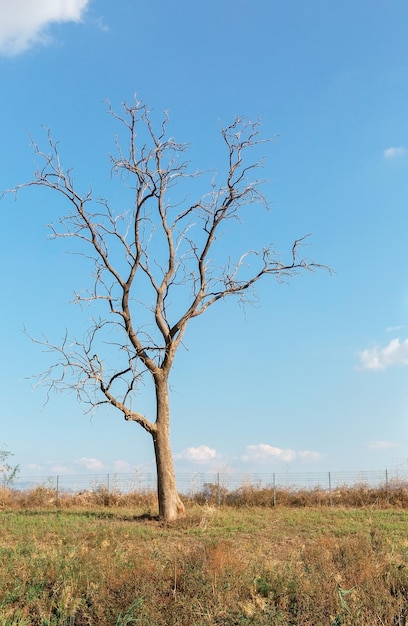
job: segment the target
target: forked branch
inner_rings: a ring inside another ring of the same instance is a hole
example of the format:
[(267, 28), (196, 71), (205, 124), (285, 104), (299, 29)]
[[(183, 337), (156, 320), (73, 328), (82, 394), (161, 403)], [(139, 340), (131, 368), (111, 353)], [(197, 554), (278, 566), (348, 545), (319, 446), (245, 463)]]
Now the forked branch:
[(169, 117), (165, 114), (156, 133), (151, 114), (143, 103), (137, 101), (131, 106), (124, 104), (121, 116), (109, 106), (109, 112), (119, 123), (126, 136), (126, 149), (116, 138), (116, 154), (111, 157), (112, 172), (121, 178), (128, 192), (124, 207), (117, 208), (107, 199), (94, 196), (90, 190), (81, 193), (75, 183), (71, 170), (63, 170), (58, 145), (47, 130), (48, 151), (44, 151), (33, 141), (33, 149), (41, 164), (32, 180), (13, 191), (29, 186), (40, 186), (62, 195), (71, 210), (55, 223), (50, 224), (51, 238), (74, 237), (80, 245), (80, 253), (94, 264), (93, 288), (75, 293), (75, 302), (92, 304), (98, 311), (98, 320), (92, 322), (85, 339), (78, 341), (64, 337), (60, 345), (39, 341), (44, 347), (57, 355), (57, 362), (40, 378), (51, 390), (67, 388), (77, 393), (79, 399), (92, 407), (108, 404), (121, 411), (126, 419), (136, 421), (149, 432), (154, 433), (155, 424), (131, 408), (141, 379), (148, 373), (155, 382), (167, 378), (189, 321), (201, 315), (217, 301), (233, 296), (249, 302), (249, 294), (259, 280), (271, 275), (279, 281), (303, 272), (325, 267), (300, 255), (307, 235), (296, 239), (285, 262), (269, 243), (261, 250), (242, 250), (235, 261), (223, 254), (220, 244), (232, 220), (239, 220), (254, 204), (269, 209), (268, 203), (262, 192), (262, 180), (252, 177), (262, 164), (262, 159), (251, 160), (251, 151), (268, 141), (260, 136), (260, 123), (237, 118), (221, 132), (226, 159), (225, 175), (212, 178), (209, 190), (190, 202), (188, 192), (174, 192), (175, 184), (188, 188), (189, 182), (201, 173), (191, 172), (184, 156), (187, 146), (176, 142), (168, 135)]

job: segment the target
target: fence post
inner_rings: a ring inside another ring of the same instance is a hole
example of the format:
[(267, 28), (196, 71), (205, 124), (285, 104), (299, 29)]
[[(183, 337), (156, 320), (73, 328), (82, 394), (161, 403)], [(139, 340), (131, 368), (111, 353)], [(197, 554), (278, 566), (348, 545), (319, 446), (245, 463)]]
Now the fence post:
[(221, 474), (217, 473), (217, 501), (218, 507), (220, 507), (221, 501), (220, 483), (220, 475)]
[(110, 505), (110, 476), (108, 472), (107, 477), (107, 498), (106, 503), (109, 508)]
[(273, 474), (273, 506), (276, 507), (276, 488), (275, 475), (275, 471)]
[(386, 498), (387, 502), (389, 503), (389, 486), (388, 475), (388, 471), (386, 468), (385, 473), (385, 480)]
[(57, 475), (56, 478), (56, 507), (59, 508), (59, 503), (60, 505), (59, 498), (59, 475)]
[(333, 505), (332, 494), (331, 475), (330, 470), (328, 474), (329, 486), (329, 491), (330, 503), (330, 507), (334, 506)]

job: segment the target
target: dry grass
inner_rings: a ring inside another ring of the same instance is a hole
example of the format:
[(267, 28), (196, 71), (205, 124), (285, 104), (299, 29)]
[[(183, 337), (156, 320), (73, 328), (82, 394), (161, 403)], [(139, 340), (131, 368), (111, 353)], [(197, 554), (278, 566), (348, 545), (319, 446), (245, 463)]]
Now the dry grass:
[(128, 493), (123, 493), (113, 490), (108, 490), (105, 486), (101, 485), (92, 490), (87, 490), (76, 493), (57, 492), (55, 488), (44, 486), (39, 486), (30, 490), (0, 489), (0, 509), (27, 510), (41, 508), (78, 509), (98, 507), (111, 507), (115, 508), (134, 507), (142, 507), (146, 510), (157, 509), (157, 499), (156, 494), (150, 491), (140, 491)]
[[(408, 482), (393, 480), (389, 484), (371, 487), (364, 483), (340, 487), (331, 491), (319, 487), (309, 488), (287, 487), (267, 487), (245, 484), (234, 490), (230, 490), (214, 483), (206, 483), (198, 493), (184, 498), (187, 502), (212, 506), (224, 505), (236, 508), (248, 506), (267, 507), (277, 506), (294, 507), (343, 507), (408, 508)], [(124, 493), (114, 488), (109, 489), (104, 485), (96, 485), (93, 489), (76, 493), (58, 492), (54, 487), (40, 486), (26, 491), (0, 488), (0, 508), (15, 509), (28, 509), (41, 507), (78, 508), (101, 506), (114, 508), (141, 507), (148, 513), (157, 509), (157, 498), (152, 490), (142, 490)]]
[(237, 489), (230, 490), (213, 483), (205, 484), (203, 490), (194, 497), (195, 501), (201, 503), (207, 502), (213, 504), (220, 503), (230, 506), (238, 507), (243, 506), (272, 506), (276, 505), (293, 507), (322, 506), (336, 506), (349, 507), (372, 506), (389, 508), (390, 506), (408, 508), (408, 483), (395, 480), (386, 485), (371, 487), (364, 483), (347, 486), (339, 487), (331, 491), (318, 487), (310, 488), (286, 487), (259, 487), (251, 484), (243, 485)]
[(376, 625), (399, 626), (407, 624), (408, 592), (408, 542), (406, 533), (408, 513), (403, 509), (246, 506), (235, 507), (188, 504), (186, 518), (172, 525), (161, 524), (152, 516), (156, 512), (154, 499), (133, 504), (131, 508), (121, 508), (118, 503), (107, 506), (61, 500), (59, 509), (50, 502), (53, 494), (36, 491), (31, 508), (19, 509), (15, 501), (1, 512), (0, 559), (0, 626), (70, 625), (121, 626), (127, 624), (150, 626), (232, 626), (252, 624), (256, 626), (372, 626)]

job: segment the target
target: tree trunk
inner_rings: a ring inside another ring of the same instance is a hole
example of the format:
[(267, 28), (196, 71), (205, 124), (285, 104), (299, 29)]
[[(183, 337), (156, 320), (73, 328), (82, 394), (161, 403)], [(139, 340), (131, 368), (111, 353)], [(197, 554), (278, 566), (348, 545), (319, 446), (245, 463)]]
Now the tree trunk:
[(167, 380), (163, 378), (155, 380), (157, 410), (156, 425), (156, 430), (152, 433), (153, 437), (157, 472), (157, 486), (159, 509), (159, 516), (166, 521), (172, 521), (185, 514), (184, 506), (177, 492), (173, 458), (170, 442), (170, 416), (168, 387)]

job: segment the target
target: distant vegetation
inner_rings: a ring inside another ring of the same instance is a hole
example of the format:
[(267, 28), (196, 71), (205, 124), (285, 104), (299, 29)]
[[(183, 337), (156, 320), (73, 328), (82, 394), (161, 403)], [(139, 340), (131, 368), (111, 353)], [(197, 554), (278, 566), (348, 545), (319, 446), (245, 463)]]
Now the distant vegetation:
[[(151, 494), (109, 494), (109, 503), (103, 491), (62, 498), (57, 509), (54, 491), (41, 488), (28, 493), (5, 491), (0, 519), (2, 531), (0, 541), (0, 626), (45, 626), (70, 625), (121, 626), (132, 624), (143, 626), (370, 626), (378, 625), (401, 626), (406, 624), (408, 604), (408, 512), (401, 508), (402, 502), (387, 508), (368, 506), (350, 508), (311, 505), (317, 494), (297, 494), (292, 506), (263, 506), (264, 491), (235, 493), (234, 506), (187, 502), (187, 517), (168, 524), (156, 520), (157, 504)], [(350, 492), (358, 505), (362, 494), (356, 489)]]
[(14, 466), (10, 464), (10, 457), (15, 456), (11, 452), (6, 449), (0, 449), (0, 478), (2, 486), (4, 487), (12, 485), (17, 478), (19, 473), (20, 469), (19, 465)]
[[(309, 488), (260, 486), (249, 484), (244, 484), (232, 490), (218, 483), (204, 483), (203, 487), (190, 496), (184, 495), (182, 499), (191, 504), (236, 507), (272, 507), (276, 506), (299, 507), (364, 507), (387, 508), (391, 507), (408, 508), (408, 481), (394, 479), (385, 484), (370, 486), (363, 482), (350, 486), (337, 487), (331, 490), (320, 487)], [(0, 493), (0, 505), (9, 509), (29, 509), (41, 507), (77, 508), (98, 506), (115, 508), (140, 507), (146, 512), (154, 514), (158, 510), (157, 494), (151, 489), (139, 489), (129, 492), (123, 492), (113, 484), (109, 487), (103, 483), (95, 484), (93, 488), (77, 492), (68, 492), (49, 485), (42, 485), (26, 490), (4, 486)]]

